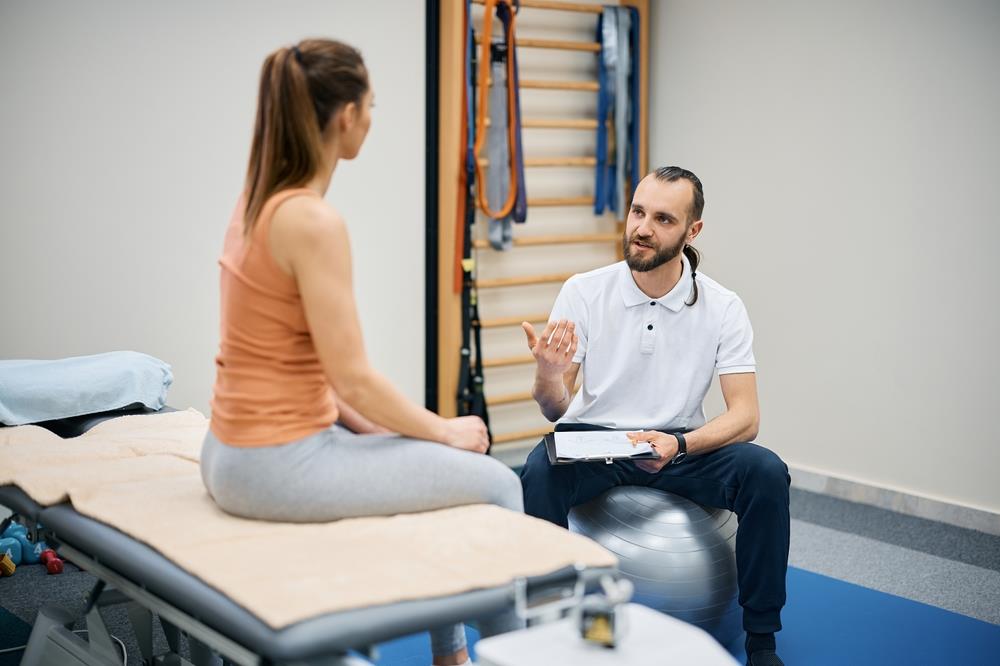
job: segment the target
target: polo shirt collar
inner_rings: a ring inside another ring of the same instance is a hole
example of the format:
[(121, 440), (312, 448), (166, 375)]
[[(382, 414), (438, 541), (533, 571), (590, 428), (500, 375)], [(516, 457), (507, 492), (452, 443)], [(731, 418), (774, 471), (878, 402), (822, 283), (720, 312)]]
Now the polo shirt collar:
[(636, 284), (627, 263), (623, 261), (620, 282), (620, 290), (626, 307), (631, 307), (652, 302), (656, 302), (674, 312), (680, 311), (689, 297), (692, 287), (690, 264), (686, 256), (682, 254), (682, 276), (670, 292), (658, 299), (653, 299), (646, 295)]

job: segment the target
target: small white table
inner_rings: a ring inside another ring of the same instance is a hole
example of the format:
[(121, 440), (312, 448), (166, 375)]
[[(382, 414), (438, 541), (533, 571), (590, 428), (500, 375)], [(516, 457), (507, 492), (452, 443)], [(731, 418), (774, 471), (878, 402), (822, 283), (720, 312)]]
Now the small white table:
[(739, 666), (733, 657), (706, 632), (699, 628), (641, 605), (630, 603), (618, 609), (625, 616), (626, 628), (616, 648), (608, 648), (586, 642), (581, 637), (573, 619), (568, 618), (480, 640), (475, 647), (478, 666), (547, 666), (558, 665), (587, 666), (657, 666), (697, 664), (701, 666)]

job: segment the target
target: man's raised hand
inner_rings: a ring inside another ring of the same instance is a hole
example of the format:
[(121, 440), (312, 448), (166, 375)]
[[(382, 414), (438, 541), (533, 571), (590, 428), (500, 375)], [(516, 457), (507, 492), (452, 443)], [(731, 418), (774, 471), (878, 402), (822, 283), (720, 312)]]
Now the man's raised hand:
[(528, 346), (537, 363), (539, 375), (546, 377), (560, 377), (571, 368), (578, 343), (578, 338), (575, 332), (575, 324), (567, 320), (549, 321), (540, 336), (536, 335), (534, 327), (528, 322), (522, 322), (522, 328), (526, 335)]

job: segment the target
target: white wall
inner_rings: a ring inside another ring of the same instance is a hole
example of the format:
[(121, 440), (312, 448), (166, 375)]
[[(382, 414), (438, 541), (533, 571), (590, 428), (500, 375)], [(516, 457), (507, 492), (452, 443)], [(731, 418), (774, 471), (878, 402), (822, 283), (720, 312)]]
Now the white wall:
[(821, 3), (778, 0), (751, 3), (729, 2), (654, 1), (652, 42), (651, 157), (653, 164), (681, 164), (698, 172), (706, 187), (705, 231), (698, 245), (705, 251), (704, 271), (743, 295), (754, 323), (763, 413), (762, 441), (776, 450), (792, 465), (1000, 513), (1000, 451), (996, 413), (1000, 319), (998, 315), (1000, 176), (1000, 4), (992, 1), (861, 0)]
[(345, 215), (351, 229), (359, 307), (371, 357), (409, 396), (423, 403), (424, 307), (424, 7), (422, 2), (195, 2), (62, 2), (0, 3), (0, 330), (0, 358), (50, 358), (134, 348), (171, 362), (176, 379), (168, 401), (178, 407), (192, 406), (207, 413), (218, 341), (218, 257), (224, 232), (245, 172), (260, 64), (269, 51), (304, 37), (337, 37), (360, 48), (369, 67), (377, 101), (371, 133), (359, 159), (339, 165), (328, 199)]

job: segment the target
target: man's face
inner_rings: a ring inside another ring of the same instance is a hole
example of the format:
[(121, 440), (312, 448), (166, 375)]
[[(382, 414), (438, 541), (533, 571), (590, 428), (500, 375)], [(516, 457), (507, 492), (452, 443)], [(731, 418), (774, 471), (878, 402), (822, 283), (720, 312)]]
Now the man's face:
[(700, 220), (696, 229), (691, 234), (693, 222), (690, 218), (695, 190), (689, 181), (682, 179), (672, 182), (662, 182), (651, 175), (645, 177), (637, 186), (629, 212), (623, 237), (623, 255), (630, 269), (639, 272), (650, 271), (674, 259), (700, 230)]

